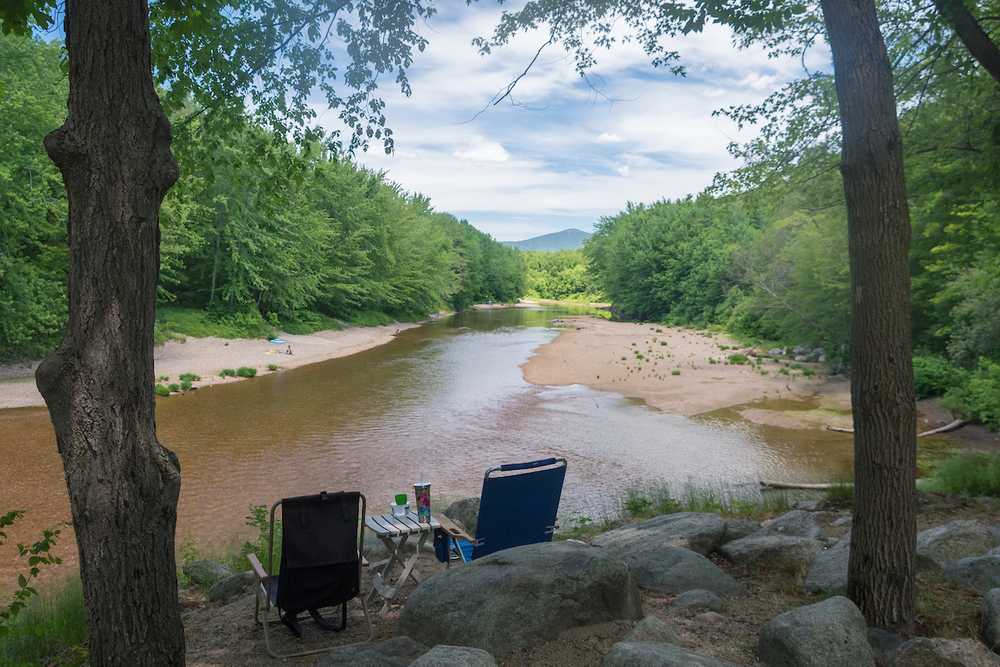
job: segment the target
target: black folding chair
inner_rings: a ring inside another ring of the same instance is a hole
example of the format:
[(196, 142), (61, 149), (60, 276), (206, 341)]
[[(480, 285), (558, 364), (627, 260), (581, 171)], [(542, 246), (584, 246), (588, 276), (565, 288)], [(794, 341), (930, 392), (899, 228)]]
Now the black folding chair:
[[(359, 492), (323, 493), (316, 495), (282, 499), (271, 507), (266, 571), (253, 553), (248, 558), (257, 578), (255, 610), (255, 622), (263, 625), (267, 652), (274, 658), (284, 658), (302, 656), (329, 651), (331, 646), (287, 654), (277, 654), (271, 644), (270, 625), (283, 622), (296, 635), (301, 635), (297, 615), (307, 610), (322, 629), (338, 632), (347, 627), (347, 602), (358, 598), (368, 627), (368, 642), (374, 634), (364, 598), (360, 595), (364, 533), (361, 528), (366, 508), (366, 498)], [(270, 574), (273, 570), (275, 516), (279, 505), (282, 509), (281, 561), (277, 576)], [(323, 618), (319, 610), (340, 606), (340, 627)], [(272, 607), (278, 611), (278, 619), (269, 619)], [(264, 619), (259, 617), (262, 608)]]

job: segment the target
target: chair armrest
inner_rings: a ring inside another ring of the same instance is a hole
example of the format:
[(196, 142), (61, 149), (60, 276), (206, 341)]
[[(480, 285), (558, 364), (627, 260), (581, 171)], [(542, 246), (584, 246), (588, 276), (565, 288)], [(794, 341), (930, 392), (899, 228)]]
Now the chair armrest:
[(475, 542), (475, 539), (457, 524), (447, 517), (443, 515), (436, 515), (435, 517), (440, 524), (442, 529), (446, 531), (453, 538), (461, 538), (469, 541), (470, 542)]
[(255, 576), (262, 582), (268, 579), (269, 577), (256, 555), (251, 553), (247, 556)]

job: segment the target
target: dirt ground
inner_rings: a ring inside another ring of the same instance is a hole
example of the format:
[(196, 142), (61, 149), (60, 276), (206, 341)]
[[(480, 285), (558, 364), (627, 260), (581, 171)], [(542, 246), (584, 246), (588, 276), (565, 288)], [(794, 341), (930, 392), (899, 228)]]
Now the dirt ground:
[[(713, 560), (743, 584), (745, 593), (725, 600), (721, 614), (705, 613), (690, 617), (669, 608), (675, 596), (644, 592), (642, 598), (643, 613), (663, 619), (691, 651), (742, 665), (756, 665), (757, 636), (762, 625), (781, 612), (820, 600), (801, 591), (803, 573), (790, 574), (786, 572), (741, 568), (713, 555)], [(253, 624), (253, 598), (248, 594), (226, 605), (207, 603), (199, 593), (185, 591), (183, 616), (187, 635), (187, 664), (200, 666), (259, 665), (276, 664), (265, 654), (262, 631)], [(501, 666), (580, 667), (597, 666), (612, 646), (629, 632), (635, 622), (619, 621), (569, 629), (548, 643), (511, 654), (498, 661)], [(918, 576), (918, 633), (923, 636), (976, 637), (981, 603), (979, 596), (944, 580), (939, 574), (923, 573)], [(982, 519), (995, 522), (1000, 514), (1000, 500), (958, 498), (922, 492), (919, 496), (918, 525), (919, 530), (955, 519)], [(295, 640), (283, 626), (275, 626), (276, 644), (283, 649), (320, 646), (329, 641), (341, 645), (361, 640), (366, 636), (359, 605), (352, 601), (349, 630), (341, 636), (319, 633), (306, 620), (307, 632), (304, 640)], [(402, 604), (416, 585), (411, 582), (404, 587), (402, 598), (384, 614), (371, 610), (376, 640), (394, 636)], [(428, 577), (443, 569), (430, 552), (422, 554), (418, 570)], [(314, 665), (317, 656), (281, 663), (296, 665)]]

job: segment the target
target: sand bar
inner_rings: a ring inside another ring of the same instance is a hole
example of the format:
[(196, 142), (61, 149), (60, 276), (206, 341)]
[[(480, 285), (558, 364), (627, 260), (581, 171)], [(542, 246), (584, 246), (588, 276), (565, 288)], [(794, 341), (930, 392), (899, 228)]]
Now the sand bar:
[(567, 317), (558, 321), (566, 328), (555, 340), (540, 347), (522, 367), (525, 380), (538, 385), (564, 385), (579, 384), (644, 400), (648, 404), (664, 411), (688, 416), (766, 399), (798, 399), (823, 395), (839, 407), (847, 390), (846, 382), (832, 382), (821, 374), (820, 364), (800, 364), (817, 374), (808, 378), (799, 370), (788, 369), (789, 375), (781, 374), (782, 364), (773, 360), (766, 361), (759, 368), (752, 364), (730, 365), (725, 363), (730, 355), (746, 351), (741, 349), (721, 350), (720, 346), (741, 348), (737, 342), (723, 335), (661, 325), (615, 322), (589, 317)]
[[(201, 380), (192, 384), (198, 387), (239, 381), (243, 378), (220, 378), (217, 373), (224, 368), (255, 367), (260, 375), (269, 373), (268, 366), (272, 364), (288, 369), (357, 353), (390, 342), (397, 333), (420, 325), (412, 323), (401, 323), (391, 325), (364, 327), (350, 327), (340, 330), (327, 330), (305, 335), (280, 334), (285, 344), (276, 345), (262, 339), (187, 338), (183, 341), (170, 341), (156, 348), (154, 355), (156, 376), (169, 376), (169, 383), (178, 383), (180, 373), (193, 373), (201, 376)], [(45, 405), (36, 387), (33, 373), (37, 362), (0, 366), (0, 409)], [(290, 346), (292, 354), (286, 354)]]

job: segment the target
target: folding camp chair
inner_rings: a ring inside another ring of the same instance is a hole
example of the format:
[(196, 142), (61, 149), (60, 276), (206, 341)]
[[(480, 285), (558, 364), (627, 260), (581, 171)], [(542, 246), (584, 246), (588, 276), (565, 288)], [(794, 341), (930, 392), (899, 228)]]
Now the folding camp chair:
[(439, 516), (442, 527), (435, 536), (435, 549), (438, 559), (448, 564), (453, 560), (470, 561), (503, 549), (530, 544), (551, 541), (556, 525), (556, 519), (567, 463), (564, 458), (549, 458), (526, 463), (506, 464), (487, 470), (484, 477), (475, 539), (445, 516)]
[[(277, 654), (271, 644), (270, 625), (282, 622), (299, 635), (296, 615), (306, 610), (323, 629), (339, 631), (347, 627), (347, 602), (355, 598), (359, 599), (368, 629), (368, 642), (374, 634), (364, 598), (360, 593), (363, 545), (361, 522), (366, 510), (366, 498), (358, 492), (323, 493), (316, 495), (282, 499), (271, 506), (266, 571), (253, 553), (247, 556), (257, 578), (254, 621), (263, 625), (266, 649), (271, 656), (277, 658), (297, 657), (329, 651), (331, 646), (287, 654)], [(281, 559), (278, 575), (273, 577), (275, 517), (279, 505), (282, 509)], [(318, 610), (341, 606), (341, 623), (339, 628), (323, 619)], [(278, 620), (269, 619), (271, 608), (278, 610)], [(263, 621), (259, 616), (263, 608)]]

